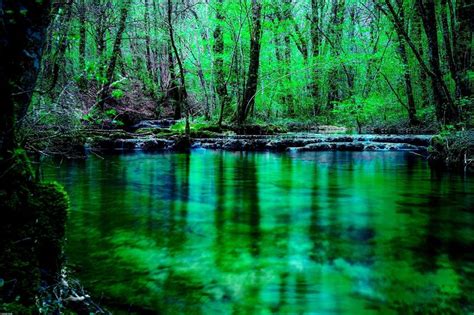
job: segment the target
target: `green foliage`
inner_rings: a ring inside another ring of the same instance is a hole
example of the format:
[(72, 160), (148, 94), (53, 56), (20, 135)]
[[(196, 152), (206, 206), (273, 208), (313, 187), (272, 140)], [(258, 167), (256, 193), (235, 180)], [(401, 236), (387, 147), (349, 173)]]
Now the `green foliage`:
[(111, 94), (114, 99), (119, 100), (125, 95), (125, 92), (123, 90), (119, 89), (115, 89), (113, 90), (112, 90)]
[(111, 117), (111, 118), (116, 116), (117, 115), (117, 111), (114, 109), (109, 109), (104, 112), (104, 113), (106, 116)]
[[(367, 6), (358, 1), (347, 1), (335, 10), (332, 3), (318, 2), (318, 24), (312, 21), (312, 2), (293, 1), (291, 7), (280, 1), (259, 0), (263, 5), (262, 31), (258, 85), (255, 108), (250, 113), (249, 122), (255, 119), (267, 123), (284, 119), (312, 120), (318, 122), (343, 124), (349, 127), (357, 127), (361, 124), (405, 123), (408, 118), (408, 111), (401, 103), (408, 103), (404, 72), (409, 72), (418, 119), (425, 125), (434, 125), (436, 118), (434, 90), (415, 55), (408, 44), (406, 63), (400, 55), (399, 37), (391, 19), (383, 14), (372, 4)], [(234, 122), (237, 105), (241, 102), (245, 89), (250, 56), (251, 21), (249, 17), (250, 1), (213, 0), (206, 2), (194, 2), (190, 7), (179, 1), (174, 4), (171, 27), (176, 37), (178, 54), (183, 65), (189, 104), (193, 114), (217, 120), (221, 110), (217, 83), (224, 81), (227, 95), (223, 121)], [(111, 88), (112, 99), (118, 101), (131, 98), (128, 93), (141, 95), (156, 104), (155, 115), (172, 116), (173, 102), (169, 79), (173, 70), (179, 87), (180, 82), (177, 61), (170, 46), (166, 12), (149, 3), (148, 7), (141, 5), (134, 6), (130, 12), (126, 32), (134, 36), (124, 36), (115, 72), (116, 85)], [(67, 72), (64, 77), (73, 77), (80, 86), (93, 87), (88, 91), (80, 92), (93, 95), (106, 83), (106, 72), (113, 48), (121, 4), (112, 0), (107, 8), (94, 2), (86, 3), (85, 69), (81, 69), (78, 45), (81, 41), (81, 20), (73, 13), (71, 21), (63, 21), (60, 17), (65, 14), (63, 9), (53, 24), (52, 52), (48, 54), (47, 63), (54, 63), (59, 47), (55, 46), (61, 37), (61, 30), (68, 28), (67, 39), (72, 48), (65, 52), (68, 66), (61, 70)], [(425, 64), (430, 65), (427, 54), (428, 46), (422, 25), (418, 32), (416, 28), (421, 18), (414, 11), (406, 15), (406, 22), (410, 27), (409, 37), (414, 46), (425, 53), (422, 57)], [(462, 126), (466, 127), (474, 124), (472, 100), (462, 98), (455, 102), (461, 113)], [(439, 25), (440, 57), (442, 69), (449, 69), (441, 30)], [(110, 118), (91, 114), (83, 119), (101, 125)], [(454, 100), (455, 81), (447, 70), (443, 78), (451, 91)], [(461, 76), (472, 82), (473, 72), (471, 68)], [(403, 5), (406, 12), (414, 6), (411, 0)], [(83, 104), (90, 107), (96, 100), (93, 96)], [(222, 37), (223, 51), (214, 49)], [(334, 13), (342, 19), (342, 23), (333, 23)], [(316, 48), (312, 36), (316, 31), (319, 43)], [(329, 96), (334, 88), (338, 95), (334, 101)], [(436, 3), (438, 19), (443, 14)], [(170, 51), (174, 65), (170, 66)], [(216, 68), (216, 59), (222, 65)]]
[(110, 125), (117, 127), (121, 127), (125, 125), (118, 117), (119, 115), (116, 109), (111, 108), (106, 110), (103, 112), (97, 108), (93, 108), (82, 116), (82, 120), (92, 125), (96, 125), (100, 126), (105, 124)]
[(474, 131), (456, 131), (456, 127), (451, 125), (445, 125), (440, 133), (432, 139), (431, 144), (428, 150), (430, 154), (429, 160), (434, 163), (443, 165), (452, 168), (457, 168), (457, 169), (470, 167), (472, 168), (471, 162), (474, 158)]
[[(198, 131), (211, 129), (216, 125), (214, 125), (206, 120), (205, 117), (198, 117), (190, 121), (190, 127), (191, 131)], [(185, 119), (181, 119), (173, 125), (172, 125), (170, 129), (175, 132), (181, 133), (185, 133), (186, 125), (186, 123)]]

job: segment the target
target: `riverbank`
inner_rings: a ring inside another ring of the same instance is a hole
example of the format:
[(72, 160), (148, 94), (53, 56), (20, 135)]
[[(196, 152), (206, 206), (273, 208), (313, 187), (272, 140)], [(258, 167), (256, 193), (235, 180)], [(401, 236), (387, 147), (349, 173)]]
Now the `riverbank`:
[(194, 149), (207, 149), (233, 151), (303, 152), (310, 151), (409, 151), (421, 154), (435, 167), (468, 170), (472, 170), (472, 149), (474, 141), (469, 132), (465, 132), (467, 136), (456, 134), (447, 135), (419, 134), (424, 130), (391, 130), (391, 134), (378, 133), (352, 134), (345, 127), (335, 126), (318, 126), (305, 124), (297, 125), (247, 125), (243, 127), (225, 126), (220, 127), (207, 123), (191, 123), (189, 133), (186, 134), (185, 122), (168, 119), (146, 120), (122, 129), (99, 128), (95, 126), (85, 126), (71, 133), (57, 134), (53, 137), (42, 135), (36, 136), (43, 141), (28, 141), (27, 147), (30, 151), (44, 155), (72, 159), (84, 159), (90, 154), (97, 155), (119, 153), (144, 152), (149, 153), (187, 151)]
[(89, 129), (83, 132), (85, 152), (123, 152), (142, 151), (146, 152), (167, 151), (177, 151), (191, 149), (216, 149), (232, 151), (270, 151), (274, 152), (291, 151), (359, 151), (400, 150), (426, 151), (431, 141), (432, 135), (402, 134), (350, 134), (345, 127), (335, 126), (324, 126), (302, 125), (293, 126), (259, 125), (248, 125), (239, 128), (230, 126), (221, 127), (204, 124), (191, 124), (190, 131), (186, 136), (184, 122), (164, 119), (166, 120), (155, 120), (143, 121), (125, 130), (120, 129), (112, 130)]

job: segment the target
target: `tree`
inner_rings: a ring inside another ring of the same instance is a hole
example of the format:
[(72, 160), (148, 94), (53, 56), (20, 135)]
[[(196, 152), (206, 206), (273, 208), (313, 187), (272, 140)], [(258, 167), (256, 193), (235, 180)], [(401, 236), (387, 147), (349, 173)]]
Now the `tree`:
[[(409, 123), (413, 126), (418, 124), (418, 121), (416, 117), (416, 108), (413, 91), (412, 82), (408, 57), (405, 40), (400, 32), (401, 31), (397, 31), (398, 39), (398, 51), (402, 62), (406, 96), (407, 100), (407, 104), (405, 105), (407, 109), (409, 118)], [(401, 21), (404, 25), (402, 26), (406, 29), (405, 15), (404, 10), (403, 4), (403, 0), (397, 0), (398, 12)]]
[[(0, 90), (2, 101), (2, 109), (0, 113), (0, 152), (2, 159), (1, 175), (7, 168), (12, 161), (12, 155), (17, 146), (16, 139), (16, 129), (26, 113), (35, 87), (36, 79), (40, 69), (42, 50), (45, 39), (46, 29), (49, 23), (49, 1), (28, 1), (1, 1), (1, 13), (2, 26), (0, 30), (0, 61)], [(28, 36), (32, 33), (36, 36)]]
[(434, 0), (416, 0), (416, 5), (419, 9), (428, 43), (428, 53), (432, 76), (432, 84), (434, 99), (436, 103), (436, 113), (439, 121), (448, 123), (452, 123), (458, 121), (458, 111), (454, 104), (442, 75), (439, 53), (438, 36), (437, 37), (438, 30), (435, 11), (435, 5)]
[(67, 209), (67, 198), (56, 186), (38, 183), (30, 167), (29, 160), (17, 138), (17, 134), (31, 101), (40, 67), (46, 31), (50, 20), (50, 2), (45, 0), (41, 1), (26, 1), (0, 1), (0, 59), (0, 96), (2, 100), (2, 109), (0, 113), (0, 236), (0, 274), (14, 285), (6, 295), (2, 287), (0, 299), (4, 302), (15, 302), (29, 306), (34, 305), (41, 278), (48, 286), (58, 281), (57, 276), (61, 268), (61, 255)]
[(261, 34), (262, 32), (261, 19), (262, 3), (258, 0), (252, 0), (251, 4), (252, 18), (251, 32), (250, 49), (250, 60), (248, 70), (248, 75), (244, 95), (238, 109), (237, 116), (237, 121), (240, 126), (245, 122), (250, 111), (255, 105), (255, 100), (258, 84), (258, 75), (260, 64)]
[(223, 56), (224, 52), (224, 38), (223, 29), (222, 25), (224, 20), (223, 7), (223, 0), (217, 0), (216, 7), (216, 20), (217, 18), (216, 26), (214, 32), (214, 39), (213, 52), (215, 56), (214, 63), (214, 77), (216, 92), (217, 93), (220, 105), (220, 109), (218, 123), (221, 128), (225, 110), (230, 101), (228, 96), (227, 85), (224, 69), (224, 60)]
[[(328, 36), (330, 39), (331, 53), (335, 56), (339, 56), (341, 48), (342, 40), (344, 18), (345, 4), (345, 0), (332, 0), (331, 5), (332, 5), (331, 18), (329, 27)], [(341, 76), (340, 68), (336, 65), (336, 66), (333, 65), (329, 72), (329, 86), (327, 106), (329, 110), (333, 109), (335, 103), (343, 100), (342, 90), (340, 86)]]
[[(416, 46), (416, 48), (422, 58), (425, 58), (424, 53), (424, 47), (423, 42), (424, 42), (422, 34), (422, 23), (421, 18), (416, 6), (415, 5), (416, 14), (413, 15), (412, 22), (412, 32), (413, 40)], [(423, 69), (423, 67), (418, 67), (419, 86), (421, 94), (421, 104), (423, 108), (427, 108), (430, 102), (430, 97), (428, 93), (427, 85), (428, 81), (427, 73)]]
[[(68, 40), (69, 30), (70, 26), (73, 7), (73, 0), (67, 0), (62, 6), (59, 16), (59, 25), (58, 38), (59, 38), (56, 51), (53, 53), (52, 60), (52, 64), (45, 70), (50, 81), (48, 89), (52, 91), (56, 86), (59, 80), (60, 68), (64, 65), (65, 61), (65, 55), (68, 45)], [(54, 38), (53, 36), (49, 36), (50, 38)]]
[(86, 45), (87, 41), (86, 24), (86, 10), (87, 8), (85, 4), (85, 0), (79, 0), (78, 8), (79, 14), (79, 28), (80, 26), (79, 35), (79, 45), (78, 49), (79, 59), (79, 63), (80, 75), (81, 75), (79, 84), (81, 89), (86, 89), (87, 81), (85, 77), (86, 59)]
[(171, 47), (178, 64), (180, 82), (180, 86), (178, 89), (178, 101), (176, 105), (177, 109), (175, 112), (175, 118), (181, 115), (177, 114), (181, 112), (181, 106), (184, 105), (186, 118), (186, 129), (188, 134), (189, 125), (188, 122), (189, 112), (188, 99), (187, 101), (188, 96), (186, 88), (186, 85), (184, 69), (182, 61), (178, 51), (174, 35), (174, 30), (172, 17), (173, 11), (173, 5), (172, 0), (168, 0), (167, 4), (167, 17), (169, 36)]
[(440, 67), (439, 50), (437, 36), (437, 27), (434, 4), (433, 0), (426, 0), (424, 4), (422, 0), (416, 0), (417, 13), (420, 15), (425, 31), (428, 43), (429, 67), (425, 62), (413, 42), (404, 28), (402, 23), (390, 0), (385, 0), (386, 10), (378, 3), (376, 3), (385, 15), (389, 17), (397, 31), (403, 36), (424, 72), (429, 76), (432, 82), (432, 87), (435, 104), (436, 115), (439, 122), (444, 123), (456, 122), (458, 118), (458, 113), (451, 98), (449, 90), (443, 78)]
[(119, 59), (121, 45), (122, 41), (122, 36), (125, 30), (126, 22), (129, 10), (131, 4), (131, 0), (126, 0), (121, 9), (119, 25), (114, 42), (112, 53), (109, 62), (107, 69), (106, 76), (106, 80), (101, 89), (99, 96), (98, 106), (102, 110), (104, 109), (105, 101), (109, 97), (111, 84), (113, 83), (114, 75), (118, 57)]
[[(311, 38), (312, 60), (312, 64), (314, 65), (317, 57), (319, 57), (320, 51), (321, 40), (320, 33), (320, 20), (319, 16), (320, 4), (320, 0), (311, 0)], [(319, 75), (319, 70), (315, 66), (312, 72), (312, 82), (311, 86), (313, 102), (313, 114), (318, 116), (321, 112), (320, 100)]]
[(456, 3), (455, 15), (452, 14), (453, 8), (450, 2), (451, 22), (455, 20), (455, 26), (452, 31), (454, 39), (454, 55), (455, 69), (456, 71), (454, 80), (457, 82), (456, 91), (456, 95), (458, 98), (463, 97), (472, 97), (473, 93), (472, 85), (467, 74), (473, 69), (472, 54), (472, 43), (474, 24), (473, 18), (474, 14), (474, 7), (470, 1), (462, 0), (458, 0)]

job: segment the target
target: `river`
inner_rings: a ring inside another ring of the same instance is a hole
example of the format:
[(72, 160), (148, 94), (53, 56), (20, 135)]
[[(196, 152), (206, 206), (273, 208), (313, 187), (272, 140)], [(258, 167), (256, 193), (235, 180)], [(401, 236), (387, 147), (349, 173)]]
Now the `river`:
[(433, 171), (422, 158), (406, 152), (343, 152), (261, 153), (196, 150), (189, 154), (180, 153), (112, 155), (101, 158), (90, 156), (88, 160), (49, 164), (45, 169), (45, 178), (63, 183), (70, 196), (71, 208), (67, 230), (67, 257), (74, 274), (95, 297), (122, 306), (131, 305), (153, 313), (178, 314), (387, 314), (424, 312), (461, 314), (474, 312), (474, 178)]

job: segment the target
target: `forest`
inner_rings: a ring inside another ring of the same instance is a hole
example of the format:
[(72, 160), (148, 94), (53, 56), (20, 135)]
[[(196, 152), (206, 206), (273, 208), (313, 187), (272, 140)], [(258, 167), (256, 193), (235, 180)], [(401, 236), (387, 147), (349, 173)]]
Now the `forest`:
[(347, 126), (357, 132), (388, 128), (437, 132), (441, 126), (458, 129), (472, 127), (472, 10), (467, 1), (395, 1), (250, 1), (71, 1), (53, 6), (51, 25), (47, 31), (42, 64), (26, 125), (32, 129), (49, 127), (72, 133), (86, 124), (112, 128), (131, 125), (145, 119), (172, 118), (217, 125), (272, 124), (283, 126), (303, 124)]
[[(473, 3), (465, 0), (6, 0), (0, 2), (0, 217), (0, 312), (13, 313), (145, 313), (296, 313), (347, 314), (424, 312), (469, 315), (474, 309), (473, 205), (474, 131)], [(331, 299), (344, 301), (339, 309), (312, 291), (321, 288)], [(419, 231), (409, 237), (395, 224)], [(315, 280), (322, 273), (330, 279), (323, 285)], [(390, 269), (400, 274), (400, 282), (391, 278)], [(198, 253), (217, 256), (212, 262)], [(105, 267), (110, 269), (110, 278), (103, 278)], [(400, 292), (414, 291), (414, 299)], [(282, 198), (278, 204), (267, 196)]]

